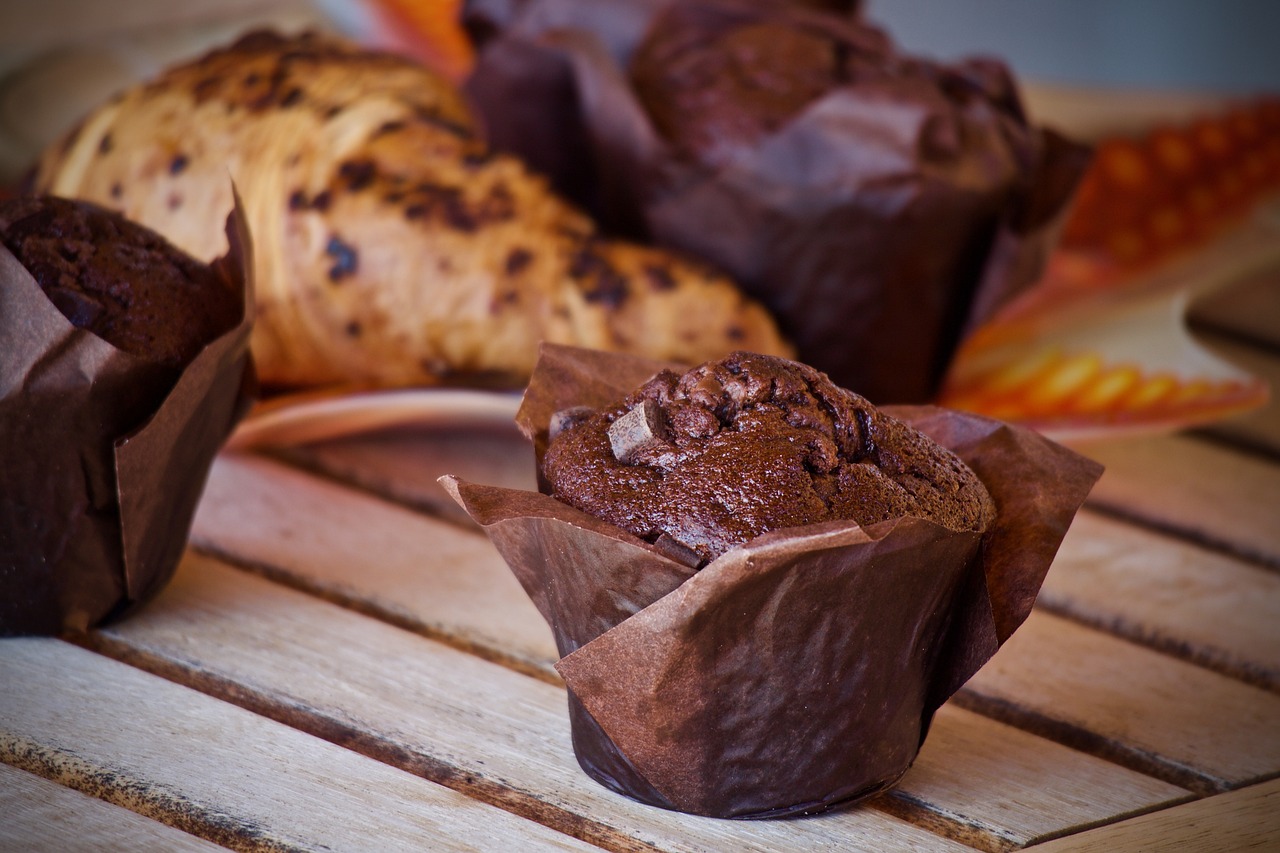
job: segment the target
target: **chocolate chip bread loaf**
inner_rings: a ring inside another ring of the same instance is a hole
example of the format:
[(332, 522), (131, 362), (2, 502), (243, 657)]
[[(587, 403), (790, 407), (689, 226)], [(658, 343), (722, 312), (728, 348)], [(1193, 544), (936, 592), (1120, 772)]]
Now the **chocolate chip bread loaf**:
[(850, 519), (864, 526), (904, 516), (924, 517), (953, 530), (983, 532), (994, 518), (994, 504), (978, 477), (954, 454), (806, 365), (772, 356), (737, 351), (722, 360), (706, 363), (683, 374), (660, 372), (612, 408), (562, 411), (553, 424), (554, 435), (543, 460), (543, 473), (554, 497), (659, 545), (688, 551), (703, 563), (765, 532), (831, 520)]
[(200, 260), (222, 253), (219, 227), (232, 206), (232, 180), (243, 199), (254, 240), (257, 315), (252, 348), (263, 382), (276, 386), (354, 385), (381, 386), (480, 381), (522, 385), (533, 366), (539, 341), (549, 340), (696, 364), (739, 347), (789, 353), (770, 316), (722, 275), (661, 250), (605, 239), (585, 215), (559, 198), (517, 159), (489, 151), (458, 92), (445, 79), (404, 58), (319, 35), (283, 36), (261, 32), (171, 70), (103, 105), (41, 159), (33, 179), (35, 190), (92, 199), (157, 230)]

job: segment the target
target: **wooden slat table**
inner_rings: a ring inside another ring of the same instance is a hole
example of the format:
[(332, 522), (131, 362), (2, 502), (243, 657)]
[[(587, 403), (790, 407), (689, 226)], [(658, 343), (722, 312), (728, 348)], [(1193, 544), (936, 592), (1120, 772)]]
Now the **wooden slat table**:
[[(507, 485), (531, 485), (531, 456), (509, 427), (388, 432), (294, 449), (284, 456), (224, 454), (214, 467), (183, 566), (163, 595), (131, 619), (79, 637), (0, 640), (0, 849), (9, 850), (331, 850), (1004, 850), (1089, 851), (1280, 849), (1280, 419), (1277, 406), (1209, 430), (1083, 446), (1109, 469), (1064, 542), (1033, 615), (1005, 647), (939, 714), (917, 763), (891, 793), (848, 811), (783, 821), (732, 822), (680, 815), (633, 803), (594, 784), (576, 767), (550, 632), (487, 540), (459, 514), (434, 481), (444, 472)], [(1268, 376), (1280, 378), (1280, 352), (1254, 327), (1235, 337), (1219, 310), (1210, 331), (1216, 345)]]

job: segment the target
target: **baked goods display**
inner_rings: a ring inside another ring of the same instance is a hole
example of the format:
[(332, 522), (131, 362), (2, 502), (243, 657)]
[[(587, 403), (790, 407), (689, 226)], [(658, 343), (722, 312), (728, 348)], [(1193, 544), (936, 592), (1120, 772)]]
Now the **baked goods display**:
[(261, 32), (163, 74), (101, 106), (42, 157), (32, 177), (34, 190), (91, 199), (155, 229), (195, 257), (208, 260), (225, 249), (214, 228), (232, 206), (229, 175), (238, 183), (255, 243), (258, 317), (252, 347), (264, 383), (275, 386), (435, 384), (445, 381), (518, 386), (529, 376), (539, 340), (557, 341), (694, 363), (739, 348), (784, 354), (790, 351), (768, 314), (719, 273), (661, 250), (604, 238), (585, 214), (561, 200), (517, 159), (489, 151), (459, 93), (445, 79), (406, 59), (315, 34), (287, 37)]
[[(752, 4), (730, 0), (621, 5), (628, 13), (585, 12), (592, 0), (526, 0), (493, 25), (468, 84), (496, 147), (515, 152), (589, 206), (608, 227), (696, 255), (724, 270), (771, 309), (803, 360), (876, 403), (930, 400), (962, 335), (1036, 279), (1088, 151), (1027, 121), (1012, 76), (1002, 63), (988, 58), (945, 64), (902, 53), (886, 34), (860, 19), (827, 15), (790, 4)], [(589, 182), (581, 176), (584, 161), (595, 165)]]
[[(637, 800), (670, 809), (719, 817), (768, 817), (824, 811), (881, 792), (906, 772), (921, 744), (934, 711), (986, 661), (1025, 619), (1071, 518), (1100, 473), (1100, 467), (1028, 430), (929, 406), (872, 408), (803, 365), (738, 354), (678, 375), (667, 365), (623, 355), (545, 345), (516, 419), (534, 447), (543, 490), (533, 493), (443, 478), (454, 498), (486, 532), (551, 627), (561, 658), (555, 666), (568, 687), (574, 749), (583, 771), (602, 784)], [(854, 518), (770, 516), (786, 507), (774, 488), (793, 488), (799, 499), (841, 453), (856, 462), (834, 479)], [(776, 458), (777, 481), (752, 482), (756, 454)], [(651, 504), (643, 493), (665, 476), (674, 488)], [(765, 449), (773, 435), (796, 447)]]
[(0, 475), (6, 494), (0, 508), (0, 635), (54, 633), (68, 628), (81, 630), (121, 615), (157, 593), (176, 569), (212, 458), (248, 405), (255, 386), (247, 343), (253, 313), (245, 306), (251, 292), (246, 264), (249, 241), (237, 216), (227, 223), (231, 252), (209, 265), (197, 262), (151, 231), (88, 202), (34, 196), (0, 201), (0, 412)]
[(542, 471), (552, 496), (649, 541), (663, 540), (690, 552), (705, 563), (765, 532), (844, 518), (865, 526), (904, 516), (924, 517), (953, 530), (983, 532), (994, 518), (994, 508), (983, 484), (954, 454), (805, 365), (775, 357), (739, 352), (680, 374), (662, 371), (620, 402), (600, 410), (562, 413), (560, 427), (545, 453)]

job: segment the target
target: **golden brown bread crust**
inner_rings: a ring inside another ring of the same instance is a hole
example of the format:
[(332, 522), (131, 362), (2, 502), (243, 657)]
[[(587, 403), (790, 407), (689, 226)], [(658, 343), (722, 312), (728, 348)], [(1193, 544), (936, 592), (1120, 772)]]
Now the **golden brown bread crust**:
[(231, 178), (243, 197), (255, 243), (257, 320), (252, 346), (264, 382), (275, 385), (406, 385), (482, 376), (515, 384), (528, 377), (542, 339), (695, 364), (737, 348), (783, 354), (790, 352), (767, 313), (720, 274), (656, 250), (604, 239), (584, 215), (555, 196), (517, 160), (488, 151), (455, 88), (417, 64), (311, 34), (289, 39), (259, 32), (107, 102), (41, 159), (33, 176), (36, 191), (88, 198), (153, 228), (196, 257), (208, 260), (224, 252), (218, 227), (232, 206)]

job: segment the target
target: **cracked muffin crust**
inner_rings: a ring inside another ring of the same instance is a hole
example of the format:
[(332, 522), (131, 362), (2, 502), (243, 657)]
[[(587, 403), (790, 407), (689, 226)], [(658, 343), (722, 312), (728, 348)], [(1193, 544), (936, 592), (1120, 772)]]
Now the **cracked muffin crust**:
[(704, 563), (764, 532), (845, 518), (865, 525), (905, 516), (921, 516), (954, 530), (984, 532), (995, 516), (994, 504), (980, 480), (955, 454), (804, 364), (777, 357), (741, 351), (681, 374), (662, 370), (614, 407), (597, 410), (571, 410), (557, 414), (542, 469), (554, 497), (676, 553), (690, 551), (688, 563)]

